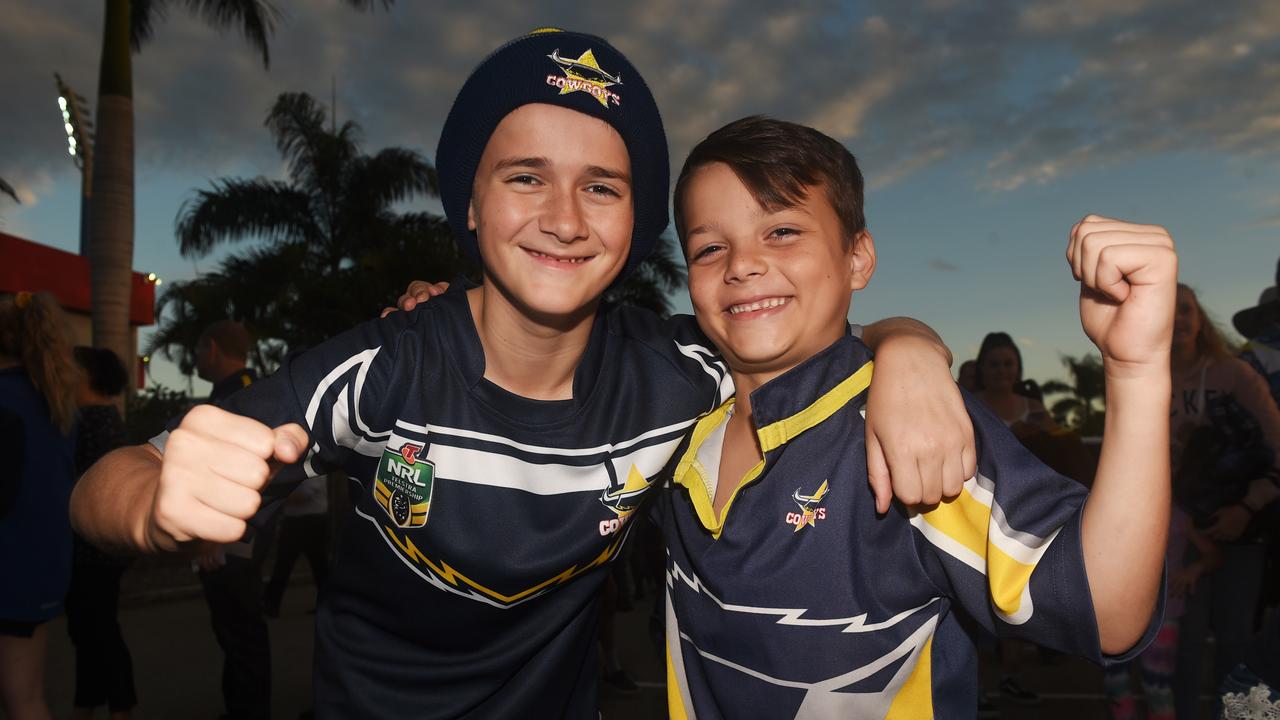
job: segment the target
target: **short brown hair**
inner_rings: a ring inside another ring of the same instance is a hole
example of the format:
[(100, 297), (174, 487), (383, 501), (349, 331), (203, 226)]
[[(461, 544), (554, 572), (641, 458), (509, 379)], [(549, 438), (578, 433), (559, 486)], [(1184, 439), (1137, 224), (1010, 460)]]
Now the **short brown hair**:
[(726, 164), (753, 195), (761, 207), (770, 212), (795, 206), (807, 196), (809, 187), (823, 186), (845, 232), (846, 244), (866, 228), (864, 209), (864, 180), (855, 158), (843, 144), (811, 127), (757, 115), (736, 120), (713, 132), (692, 149), (684, 164), (675, 186), (674, 207), (677, 231), (683, 239), (685, 229), (683, 219), (683, 192), (688, 181), (699, 168), (718, 162)]
[(223, 354), (242, 360), (246, 359), (250, 348), (251, 340), (248, 332), (242, 324), (233, 320), (222, 320), (210, 324), (202, 333), (198, 341), (202, 343), (212, 340)]

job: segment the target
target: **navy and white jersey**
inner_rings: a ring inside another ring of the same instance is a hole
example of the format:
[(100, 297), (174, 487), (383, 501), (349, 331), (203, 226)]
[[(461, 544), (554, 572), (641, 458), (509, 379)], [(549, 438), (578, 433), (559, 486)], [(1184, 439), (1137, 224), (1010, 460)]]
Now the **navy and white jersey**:
[(972, 718), (976, 709), (977, 667), (975, 651), (961, 614), (991, 631), (1102, 661), (1092, 602), (1083, 561), (1080, 524), (1085, 488), (1045, 467), (1021, 447), (997, 417), (966, 395), (976, 434), (980, 470), (956, 499), (919, 511), (897, 504), (878, 517), (867, 478), (863, 412), (873, 367), (870, 351), (857, 339), (846, 337), (751, 394), (751, 410), (764, 458), (740, 483), (719, 515), (712, 508), (725, 424), (732, 400), (700, 420), (672, 459), (672, 487), (662, 493), (658, 509), (668, 547), (667, 645), (669, 706), (671, 718)]
[(316, 711), (320, 717), (438, 718), (597, 717), (597, 593), (629, 528), (628, 521), (691, 424), (732, 392), (726, 375), (689, 316), (662, 322), (653, 314), (624, 307), (600, 312), (573, 380), (573, 400), (537, 401), (514, 395), (484, 379), (484, 356), (464, 291), (457, 283), (449, 292), (413, 310), (372, 321), (287, 361), (278, 372), (232, 396), (223, 407), (273, 426), (295, 421), (308, 429), (313, 443), (304, 460), (282, 472), (264, 492), (269, 504), (283, 497), (302, 477), (337, 471), (350, 477), (355, 508), (345, 521), (335, 563), (317, 614)]

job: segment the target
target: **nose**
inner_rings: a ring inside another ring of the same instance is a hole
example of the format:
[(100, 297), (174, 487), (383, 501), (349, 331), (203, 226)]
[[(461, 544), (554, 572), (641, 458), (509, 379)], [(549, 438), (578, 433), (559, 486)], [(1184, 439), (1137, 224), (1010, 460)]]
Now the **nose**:
[(725, 283), (739, 283), (764, 274), (767, 267), (760, 252), (752, 244), (745, 244), (738, 247), (732, 247), (728, 250), (729, 256), (725, 268)]
[(540, 231), (554, 237), (559, 243), (567, 244), (586, 239), (589, 233), (585, 217), (576, 192), (567, 188), (557, 188), (550, 195), (540, 218), (539, 227)]

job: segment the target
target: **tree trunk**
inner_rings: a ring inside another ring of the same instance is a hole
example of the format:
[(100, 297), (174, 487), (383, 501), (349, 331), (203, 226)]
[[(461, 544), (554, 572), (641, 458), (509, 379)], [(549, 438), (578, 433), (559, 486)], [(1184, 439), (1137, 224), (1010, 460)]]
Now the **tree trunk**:
[(91, 271), (92, 330), (93, 345), (114, 351), (128, 370), (130, 388), (135, 384), (137, 358), (132, 347), (129, 320), (134, 229), (134, 125), (131, 85), (130, 0), (107, 0), (100, 74), (92, 182), (94, 190), (91, 202), (88, 257)]

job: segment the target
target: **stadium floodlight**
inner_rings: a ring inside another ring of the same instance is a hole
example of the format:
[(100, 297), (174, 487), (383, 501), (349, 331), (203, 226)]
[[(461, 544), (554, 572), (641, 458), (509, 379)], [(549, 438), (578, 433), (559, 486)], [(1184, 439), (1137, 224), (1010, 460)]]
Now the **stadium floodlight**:
[(91, 198), (92, 183), (93, 127), (88, 105), (84, 97), (77, 93), (55, 72), (55, 79), (58, 92), (58, 104), (65, 133), (67, 137), (67, 152), (81, 172), (82, 180), (82, 197), (80, 231), (80, 254), (87, 255), (87, 206)]
[(75, 160), (77, 167), (81, 169), (87, 177), (91, 175), (92, 125), (86, 100), (70, 88), (57, 72), (54, 72), (58, 94), (58, 102), (65, 132), (68, 142), (68, 152)]

